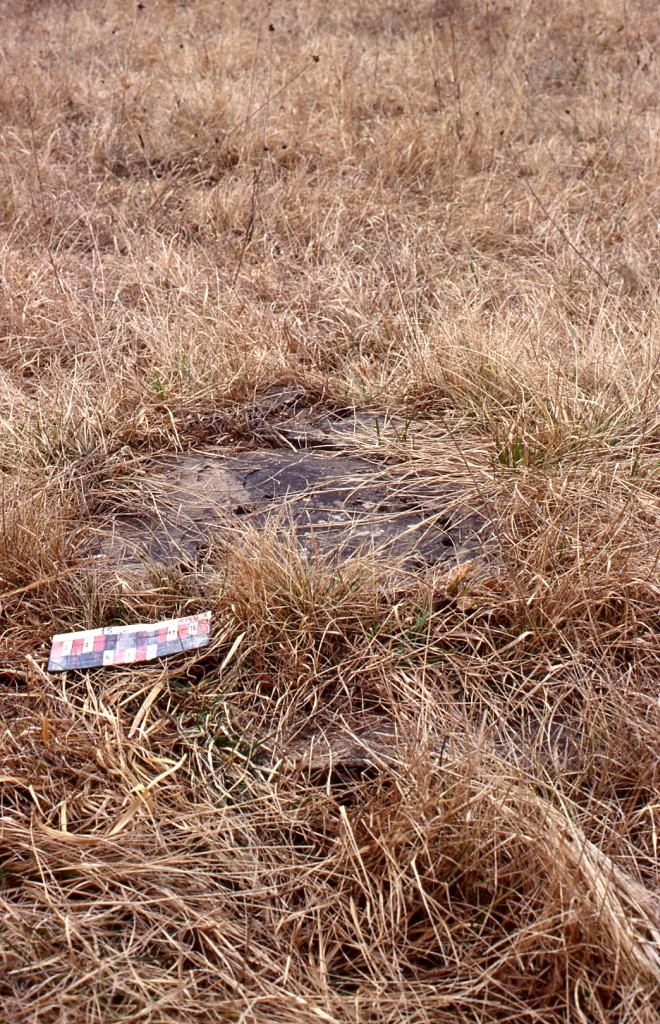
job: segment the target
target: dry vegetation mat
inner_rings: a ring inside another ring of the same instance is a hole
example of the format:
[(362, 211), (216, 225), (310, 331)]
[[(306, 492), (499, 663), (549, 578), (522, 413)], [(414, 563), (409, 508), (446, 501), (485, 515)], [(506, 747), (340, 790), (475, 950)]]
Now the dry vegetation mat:
[[(646, 1024), (660, 1020), (660, 585), (660, 437), (658, 315), (657, 9), (645, 0), (504, 4), (478, 0), (318, 3), (4, 0), (0, 46), (0, 788), (0, 1018), (9, 1022), (311, 1024), (449, 1024), (487, 1022)], [(145, 665), (47, 673), (52, 635), (193, 615), (211, 610), (210, 645)]]

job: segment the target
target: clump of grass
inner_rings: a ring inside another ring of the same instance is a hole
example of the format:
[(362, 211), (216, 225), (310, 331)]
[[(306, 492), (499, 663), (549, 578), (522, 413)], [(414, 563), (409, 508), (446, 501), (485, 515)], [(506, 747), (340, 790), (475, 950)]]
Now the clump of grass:
[(384, 613), (382, 586), (383, 572), (376, 558), (365, 556), (337, 564), (322, 556), (315, 558), (299, 548), (286, 532), (286, 519), (271, 525), (263, 532), (253, 529), (231, 532), (221, 543), (225, 550), (215, 553), (221, 567), (216, 579), (220, 589), (216, 604), (220, 616), (237, 632), (246, 634), (254, 652), (259, 646), (267, 657), (282, 659), (292, 668), (311, 656), (336, 660), (339, 653), (350, 648), (355, 639), (371, 632)]

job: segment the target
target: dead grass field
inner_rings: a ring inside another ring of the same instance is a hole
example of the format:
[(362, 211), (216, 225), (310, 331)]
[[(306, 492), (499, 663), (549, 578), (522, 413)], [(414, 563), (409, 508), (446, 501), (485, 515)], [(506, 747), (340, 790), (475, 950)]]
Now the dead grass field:
[[(234, 1022), (244, 1024), (453, 1024), (490, 1021), (616, 1024), (660, 1021), (660, 585), (660, 440), (658, 306), (657, 10), (644, 0), (506, 4), (487, 0), (287, 2), (4, 0), (0, 17), (0, 649), (2, 757), (0, 1016), (6, 1022)], [(492, 532), (495, 560), (409, 569), (364, 553), (337, 566), (306, 557), (286, 530), (229, 525), (203, 561), (130, 576), (95, 556), (95, 530), (114, 515), (157, 456), (210, 449), (230, 455), (273, 446), (255, 414), (276, 388), (288, 388), (306, 415), (355, 410), (422, 426), (354, 440), (354, 454), (430, 486), (461, 480)], [(192, 657), (143, 668), (48, 676), (45, 667), (52, 633), (207, 609), (213, 611), (213, 644)]]

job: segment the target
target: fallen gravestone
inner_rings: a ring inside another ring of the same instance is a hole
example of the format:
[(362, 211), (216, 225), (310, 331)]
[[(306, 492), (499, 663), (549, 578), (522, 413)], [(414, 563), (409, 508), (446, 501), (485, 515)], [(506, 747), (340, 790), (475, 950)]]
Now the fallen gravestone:
[(127, 570), (139, 570), (152, 563), (168, 566), (191, 563), (204, 557), (218, 532), (242, 521), (260, 530), (275, 523), (283, 535), (289, 533), (308, 556), (338, 561), (372, 552), (410, 569), (441, 563), (453, 567), (485, 555), (488, 530), (484, 516), (471, 503), (465, 481), (419, 477), (409, 465), (359, 457), (355, 451), (376, 452), (378, 439), (385, 426), (398, 437), (408, 433), (409, 425), (384, 421), (383, 429), (372, 413), (334, 419), (326, 416), (313, 422), (304, 415), (266, 424), (272, 442), (282, 446), (229, 457), (213, 451), (159, 457), (123, 490), (122, 504), (102, 532), (100, 551), (108, 561)]
[(359, 457), (318, 450), (260, 450), (227, 459), (213, 451), (158, 458), (125, 493), (122, 504), (104, 531), (101, 552), (112, 563), (135, 570), (147, 564), (173, 565), (202, 559), (215, 535), (230, 524), (247, 523), (260, 530), (276, 522), (283, 533), (290, 532), (308, 556), (342, 560), (371, 552), (412, 569), (439, 563), (457, 565), (474, 559), (483, 553), (487, 522), (467, 504), (465, 493), (455, 484), (425, 483), (404, 467), (375, 463)]

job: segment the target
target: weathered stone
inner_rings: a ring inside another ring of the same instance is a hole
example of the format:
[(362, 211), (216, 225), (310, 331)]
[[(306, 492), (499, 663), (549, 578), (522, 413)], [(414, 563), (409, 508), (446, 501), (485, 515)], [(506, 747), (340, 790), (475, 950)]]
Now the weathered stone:
[(346, 724), (329, 721), (325, 727), (308, 725), (296, 732), (281, 738), (274, 751), (273, 758), (310, 772), (359, 769), (396, 763), (405, 746), (404, 737), (400, 736), (395, 723), (385, 716), (360, 715), (358, 729), (352, 729)]
[[(378, 436), (372, 419), (362, 420), (354, 416), (348, 421), (320, 423), (313, 429), (328, 440), (311, 451), (306, 448), (266, 449), (227, 458), (214, 451), (158, 458), (126, 494), (126, 501), (110, 523), (101, 545), (105, 557), (129, 570), (151, 562), (167, 565), (193, 561), (203, 555), (219, 532), (240, 521), (261, 529), (276, 521), (283, 532), (290, 531), (307, 555), (331, 559), (343, 559), (370, 552), (395, 560), (409, 569), (437, 563), (457, 565), (483, 554), (487, 530), (484, 518), (468, 505), (465, 489), (455, 482), (423, 482), (408, 466), (392, 465), (334, 451), (345, 447), (349, 434), (365, 429)], [(291, 420), (277, 427), (292, 431)]]
[[(384, 414), (365, 411), (346, 414), (323, 414), (316, 411), (305, 410), (294, 415), (287, 415), (283, 418), (272, 417), (262, 418), (258, 432), (276, 443), (301, 448), (322, 448), (344, 452), (356, 448), (376, 448), (413, 442), (416, 437), (423, 437), (429, 429), (429, 424)], [(291, 405), (284, 411), (291, 413)]]

